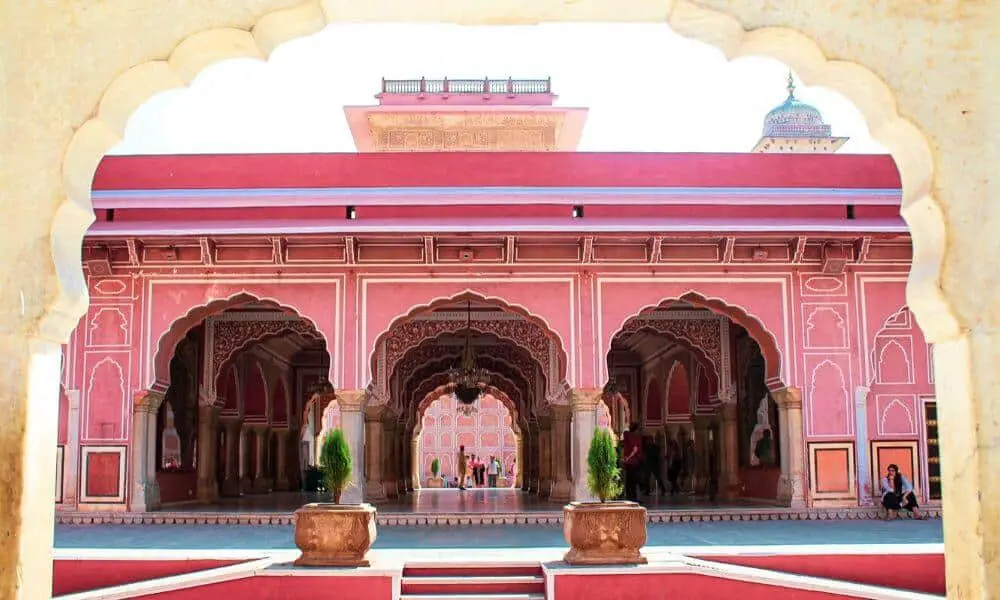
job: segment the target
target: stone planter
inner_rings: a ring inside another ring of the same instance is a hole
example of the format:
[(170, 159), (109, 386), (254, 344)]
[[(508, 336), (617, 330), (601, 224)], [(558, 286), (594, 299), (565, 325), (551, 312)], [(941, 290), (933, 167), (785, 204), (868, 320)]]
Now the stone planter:
[(444, 482), (443, 478), (439, 477), (431, 477), (426, 480), (426, 488), (444, 488)]
[(310, 503), (296, 511), (295, 532), (295, 543), (303, 553), (295, 562), (295, 566), (370, 566), (366, 555), (376, 539), (376, 508), (368, 504), (341, 505), (329, 503)]
[(640, 552), (647, 539), (647, 513), (645, 508), (634, 502), (617, 501), (604, 503), (594, 502), (574, 502), (564, 506), (564, 536), (571, 549), (564, 555), (564, 561), (573, 565), (597, 565), (644, 564), (648, 561)]

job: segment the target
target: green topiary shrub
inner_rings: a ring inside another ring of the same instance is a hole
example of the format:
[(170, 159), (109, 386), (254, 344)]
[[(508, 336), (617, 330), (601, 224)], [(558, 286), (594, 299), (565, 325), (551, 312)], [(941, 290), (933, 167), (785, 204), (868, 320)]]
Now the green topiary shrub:
[(332, 493), (334, 503), (339, 504), (342, 493), (352, 478), (352, 458), (348, 444), (342, 430), (338, 428), (326, 435), (321, 449), (320, 464), (326, 486)]
[(431, 465), (431, 470), (434, 477), (438, 477), (440, 470), (440, 463), (438, 458), (433, 458)]
[(588, 451), (588, 486), (590, 491), (599, 498), (602, 503), (608, 500), (617, 498), (622, 491), (615, 442), (610, 433), (605, 428), (596, 428)]

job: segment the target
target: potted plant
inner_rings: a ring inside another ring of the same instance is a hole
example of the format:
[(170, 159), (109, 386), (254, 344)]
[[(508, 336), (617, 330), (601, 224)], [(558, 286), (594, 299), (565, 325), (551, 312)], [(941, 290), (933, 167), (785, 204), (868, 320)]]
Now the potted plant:
[(597, 565), (604, 564), (643, 564), (648, 561), (640, 552), (647, 539), (646, 525), (647, 517), (646, 509), (635, 502), (615, 500), (622, 491), (615, 442), (610, 433), (605, 428), (596, 428), (588, 453), (588, 487), (591, 493), (598, 498), (599, 502), (573, 502), (564, 507), (564, 536), (571, 549), (563, 558), (569, 564)]
[(440, 470), (440, 463), (438, 458), (434, 458), (432, 461), (431, 466), (432, 477), (427, 480), (427, 488), (440, 488), (444, 487), (443, 479), (439, 476)]
[(299, 566), (370, 566), (366, 556), (376, 537), (375, 508), (369, 504), (340, 504), (342, 493), (351, 483), (353, 468), (350, 448), (341, 429), (335, 429), (324, 438), (320, 458), (320, 468), (325, 486), (332, 494), (333, 503), (310, 503), (296, 511), (295, 530), (295, 541), (302, 554), (294, 563)]

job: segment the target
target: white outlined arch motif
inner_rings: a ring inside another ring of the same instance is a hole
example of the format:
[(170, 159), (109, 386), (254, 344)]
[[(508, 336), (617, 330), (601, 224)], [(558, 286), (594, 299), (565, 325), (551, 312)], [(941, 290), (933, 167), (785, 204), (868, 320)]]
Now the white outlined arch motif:
[(308, 323), (321, 339), (327, 349), (331, 344), (313, 319), (293, 306), (271, 297), (252, 293), (244, 289), (225, 298), (217, 298), (206, 303), (191, 307), (187, 312), (172, 321), (159, 336), (152, 352), (151, 372), (147, 374), (150, 389), (165, 391), (170, 382), (168, 365), (178, 342), (193, 328), (211, 316), (219, 315), (227, 310), (251, 303), (269, 304), (287, 313), (296, 315), (300, 319)]
[[(782, 346), (771, 331), (764, 325), (762, 320), (743, 306), (718, 297), (706, 296), (695, 290), (690, 289), (682, 294), (664, 298), (655, 304), (646, 305), (631, 315), (627, 316), (609, 338), (604, 341), (606, 351), (610, 351), (612, 341), (627, 327), (632, 319), (658, 313), (675, 302), (684, 302), (705, 309), (726, 320), (724, 331), (726, 336), (725, 343), (719, 344), (723, 348), (728, 346), (728, 321), (742, 326), (758, 345), (765, 360), (766, 372), (765, 381), (769, 390), (773, 391), (786, 387), (787, 367), (782, 360)], [(723, 373), (730, 371), (729, 353), (723, 351), (719, 362)], [(602, 376), (607, 378), (608, 366), (606, 361), (601, 364)], [(786, 345), (788, 342), (788, 332), (786, 331)], [(720, 386), (724, 378), (720, 377)]]

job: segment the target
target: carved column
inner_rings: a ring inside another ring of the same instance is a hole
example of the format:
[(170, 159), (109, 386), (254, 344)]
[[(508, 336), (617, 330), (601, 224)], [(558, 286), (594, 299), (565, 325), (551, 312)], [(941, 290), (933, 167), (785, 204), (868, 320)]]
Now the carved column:
[(538, 446), (539, 464), (539, 478), (540, 482), (538, 491), (541, 497), (546, 498), (550, 496), (552, 485), (552, 462), (551, 458), (552, 436), (552, 419), (548, 416), (540, 416), (538, 420), (539, 430), (539, 442)]
[(384, 468), (384, 472), (382, 476), (383, 492), (387, 498), (394, 498), (398, 497), (398, 491), (396, 473), (397, 452), (395, 421), (394, 417), (382, 421), (381, 425), (382, 429), (382, 437), (381, 444), (383, 451), (383, 458), (382, 463)]
[(287, 469), (288, 457), (289, 429), (278, 429), (274, 431), (274, 442), (276, 445), (276, 465), (274, 465), (275, 480), (274, 489), (281, 491), (286, 491), (290, 488)]
[(550, 499), (559, 502), (569, 501), (573, 496), (573, 485), (570, 474), (570, 461), (569, 456), (570, 448), (570, 428), (572, 420), (572, 408), (567, 405), (550, 405), (551, 421), (550, 452), (553, 483), (550, 492)]
[(410, 478), (412, 489), (417, 490), (422, 489), (422, 482), (420, 482), (418, 461), (419, 453), (419, 442), (417, 437), (413, 436), (410, 441), (410, 449), (408, 457), (408, 466), (410, 473)]
[(226, 496), (238, 496), (240, 492), (239, 478), (240, 472), (240, 443), (242, 423), (238, 417), (224, 417), (221, 419), (225, 432), (225, 455), (224, 476), (221, 493)]
[(703, 416), (697, 416), (693, 418), (694, 424), (695, 452), (696, 460), (695, 473), (692, 479), (692, 487), (695, 494), (707, 492), (707, 483), (710, 475), (709, 470), (709, 454), (710, 450), (709, 439), (709, 430), (711, 423), (711, 418)]
[(159, 409), (164, 400), (164, 393), (150, 390), (140, 393), (135, 399), (133, 409), (132, 452), (132, 485), (131, 510), (137, 512), (143, 512), (157, 509), (160, 504), (160, 495), (156, 475), (156, 451), (157, 437), (156, 418)]
[(365, 491), (366, 484), (365, 479), (366, 442), (365, 437), (365, 410), (366, 394), (364, 390), (341, 390), (335, 394), (341, 410), (341, 426), (351, 452), (353, 469), (352, 482), (343, 492), (341, 502), (345, 504), (361, 504), (366, 496)]
[(527, 490), (532, 493), (536, 493), (539, 491), (540, 477), (540, 428), (538, 422), (534, 419), (529, 422), (530, 437), (529, 440), (529, 453), (530, 459), (528, 464), (530, 476)]
[(79, 430), (80, 420), (79, 412), (80, 406), (80, 390), (66, 390), (66, 394), (69, 401), (69, 406), (67, 428), (67, 442), (64, 452), (64, 467), (63, 504), (68, 508), (75, 508), (78, 504), (78, 491), (80, 483), (78, 477), (80, 466), (80, 434)]
[(267, 466), (269, 451), (269, 442), (270, 428), (266, 425), (256, 425), (253, 427), (251, 441), (255, 446), (255, 450), (253, 470), (253, 492), (266, 493), (271, 491), (272, 487), (272, 482), (267, 472)]
[(200, 502), (207, 503), (214, 502), (218, 497), (216, 470), (216, 438), (215, 434), (219, 409), (211, 404), (199, 405), (197, 437), (197, 497)]
[(522, 429), (520, 456), (520, 462), (521, 476), (519, 486), (521, 490), (526, 492), (530, 490), (531, 472), (531, 464), (532, 460), (531, 453), (531, 427), (530, 423), (526, 423)]
[(720, 442), (721, 452), (719, 481), (720, 495), (724, 498), (731, 498), (739, 496), (739, 463), (737, 406), (734, 393), (728, 397), (721, 407), (721, 438)]
[(604, 390), (598, 389), (574, 389), (571, 394), (572, 424), (573, 495), (573, 500), (582, 502), (596, 500), (588, 488), (587, 481), (587, 460), (590, 446), (597, 423), (597, 406), (601, 399)]
[(781, 438), (781, 476), (778, 483), (778, 500), (790, 507), (797, 508), (806, 507), (804, 489), (804, 448), (802, 432), (801, 389), (794, 387), (787, 387), (771, 393), (779, 407), (779, 426)]
[(382, 473), (383, 461), (383, 429), (382, 418), (386, 408), (385, 404), (376, 406), (366, 406), (364, 410), (365, 455), (365, 501), (382, 501), (386, 499), (383, 483)]
[(239, 490), (240, 494), (246, 493), (252, 490), (252, 481), (251, 476), (253, 466), (250, 461), (252, 453), (251, 449), (254, 442), (254, 434), (248, 425), (244, 423), (241, 427), (239, 441)]
[(517, 489), (521, 488), (523, 484), (523, 478), (522, 474), (523, 468), (523, 456), (524, 452), (523, 447), (524, 442), (523, 441), (524, 436), (523, 432), (515, 433), (515, 451), (514, 478), (513, 487)]
[(865, 506), (873, 505), (873, 491), (874, 483), (871, 478), (869, 462), (870, 458), (869, 449), (868, 418), (867, 399), (871, 388), (860, 386), (855, 390), (856, 416), (856, 441), (857, 473), (859, 504)]

